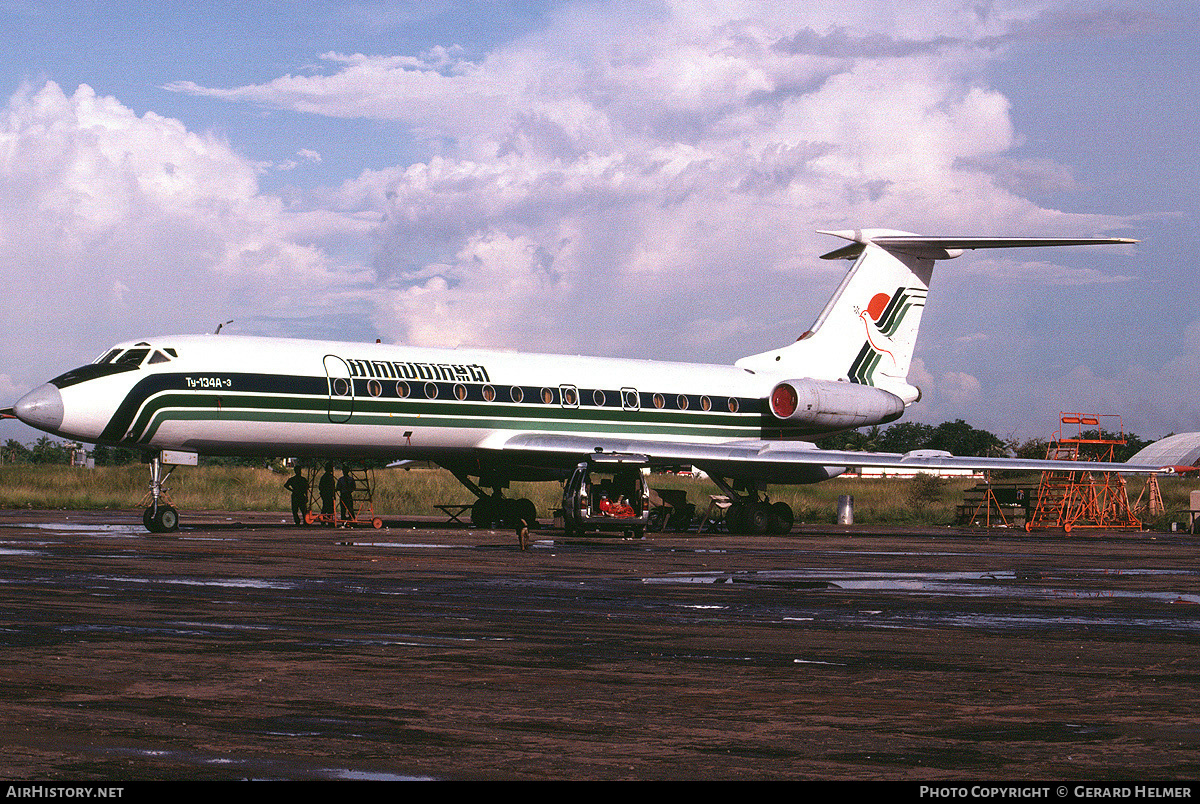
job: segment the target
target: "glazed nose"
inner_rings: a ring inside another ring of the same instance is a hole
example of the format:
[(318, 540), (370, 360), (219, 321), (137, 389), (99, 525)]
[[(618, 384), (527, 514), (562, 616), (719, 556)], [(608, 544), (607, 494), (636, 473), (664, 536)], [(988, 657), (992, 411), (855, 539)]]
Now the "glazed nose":
[(61, 428), (64, 416), (63, 400), (58, 388), (50, 383), (46, 383), (32, 390), (15, 403), (13, 411), (17, 418), (29, 425), (46, 431), (56, 431)]

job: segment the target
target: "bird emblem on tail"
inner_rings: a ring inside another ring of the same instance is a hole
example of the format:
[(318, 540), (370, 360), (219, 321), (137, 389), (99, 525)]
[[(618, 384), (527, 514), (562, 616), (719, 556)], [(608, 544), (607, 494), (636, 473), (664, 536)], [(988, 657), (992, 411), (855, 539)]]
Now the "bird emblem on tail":
[(874, 294), (866, 307), (858, 310), (858, 316), (864, 325), (866, 340), (850, 368), (849, 377), (852, 382), (874, 386), (875, 373), (879, 369), (885, 354), (890, 360), (889, 371), (899, 373), (901, 369), (898, 359), (890, 348), (892, 339), (900, 329), (910, 311), (924, 306), (928, 290), (901, 286), (892, 294), (881, 292)]

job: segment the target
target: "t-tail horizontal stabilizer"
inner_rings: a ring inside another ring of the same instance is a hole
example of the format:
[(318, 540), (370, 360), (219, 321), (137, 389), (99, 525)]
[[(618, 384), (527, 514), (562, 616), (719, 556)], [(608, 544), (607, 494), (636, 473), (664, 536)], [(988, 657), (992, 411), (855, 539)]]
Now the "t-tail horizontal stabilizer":
[(869, 229), (865, 230), (839, 230), (818, 232), (852, 241), (849, 245), (822, 255), (821, 259), (856, 259), (863, 251), (868, 242), (890, 251), (897, 251), (919, 258), (937, 260), (959, 257), (964, 250), (1004, 248), (1022, 248), (1097, 245), (1133, 244), (1139, 241), (1126, 238), (1110, 238), (978, 237), (923, 236), (895, 230)]

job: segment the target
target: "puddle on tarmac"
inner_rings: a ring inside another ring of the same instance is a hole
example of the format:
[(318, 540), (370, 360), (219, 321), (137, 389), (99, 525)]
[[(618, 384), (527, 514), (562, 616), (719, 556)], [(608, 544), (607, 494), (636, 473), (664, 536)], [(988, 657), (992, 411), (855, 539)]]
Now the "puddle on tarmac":
[[(248, 758), (237, 758), (208, 754), (198, 750), (177, 750), (142, 748), (105, 749), (102, 754), (114, 755), (143, 760), (150, 762), (161, 761), (190, 764), (199, 768), (205, 766), (227, 768), (236, 773), (239, 779), (306, 779), (313, 778), (337, 780), (382, 781), (435, 781), (437, 777), (407, 775), (384, 771), (360, 770), (349, 768), (313, 768), (297, 767), (290, 763), (273, 760), (260, 761)], [(297, 736), (316, 736), (321, 732), (303, 733)]]
[(13, 556), (30, 555), (43, 555), (42, 551), (23, 549), (0, 547), (0, 556), (7, 555)]
[(115, 583), (161, 584), (168, 585), (201, 586), (287, 590), (298, 588), (296, 584), (288, 582), (243, 578), (201, 579), (177, 578), (144, 578), (124, 576), (97, 576), (96, 581)]
[[(1147, 617), (1135, 617), (1127, 618), (1113, 617), (1063, 616), (1015, 613), (1011, 614), (973, 614), (972, 613), (944, 614), (937, 618), (936, 625), (950, 627), (1020, 629), (1126, 627), (1175, 631), (1200, 631), (1200, 622), (1191, 619), (1183, 620)], [(905, 623), (903, 619), (884, 624), (879, 627), (910, 628), (915, 625), (930, 626), (931, 622), (913, 618), (913, 622)]]
[(419, 549), (426, 548), (430, 549), (449, 548), (459, 547), (459, 545), (447, 544), (421, 543), (403, 543), (381, 542), (339, 542), (338, 546), (369, 547), (396, 548), (410, 548)]
[(230, 630), (269, 631), (274, 630), (271, 626), (263, 625), (232, 623), (179, 621), (166, 623), (169, 625), (181, 628), (188, 628)]
[[(1134, 590), (1081, 588), (1074, 582), (1085, 577), (1091, 582), (1107, 577), (1128, 576), (1194, 576), (1200, 573), (1190, 570), (1133, 569), (1125, 570), (1083, 569), (1057, 569), (1050, 571), (1013, 570), (976, 572), (851, 572), (821, 569), (767, 571), (683, 573), (642, 579), (645, 584), (704, 584), (754, 586), (812, 591), (827, 589), (850, 592), (892, 592), (965, 599), (1008, 599), (1014, 601), (1116, 599), (1139, 601), (1184, 609), (1200, 604), (1200, 594), (1167, 590)], [(906, 609), (902, 610), (828, 614), (822, 616), (808, 611), (783, 614), (776, 611), (776, 621), (801, 623), (868, 616), (878, 619), (878, 628), (909, 628), (924, 625), (980, 627), (1024, 627), (1113, 625), (1200, 631), (1200, 618), (1190, 617), (1121, 615), (1105, 616), (1046, 614), (1035, 612), (977, 613), (966, 610), (929, 613)]]
[(55, 523), (4, 523), (0, 527), (12, 529), (26, 529), (41, 530), (59, 533), (78, 533), (85, 532), (91, 535), (100, 536), (140, 537), (148, 534), (144, 526), (137, 524), (74, 523), (64, 522)]
[[(1075, 576), (1119, 576), (1123, 575), (1196, 576), (1200, 572), (1192, 570), (1148, 570), (1059, 569), (1044, 571), (1020, 570), (922, 572), (870, 572), (821, 569), (795, 569), (756, 571), (720, 571), (673, 573), (665, 576), (644, 578), (643, 583), (651, 584), (738, 584), (790, 586), (875, 591), (922, 591), (955, 595), (1043, 596), (1060, 594), (1065, 590), (1029, 585), (1033, 581), (1064, 587)], [(1178, 597), (1177, 593), (1104, 591), (1088, 590), (1079, 593), (1094, 596), (1161, 596)], [(1200, 596), (1182, 595), (1191, 602), (1200, 603)]]
[(353, 781), (435, 781), (436, 777), (420, 776), (410, 776), (379, 772), (357, 771), (346, 769), (329, 769), (323, 772), (335, 779)]

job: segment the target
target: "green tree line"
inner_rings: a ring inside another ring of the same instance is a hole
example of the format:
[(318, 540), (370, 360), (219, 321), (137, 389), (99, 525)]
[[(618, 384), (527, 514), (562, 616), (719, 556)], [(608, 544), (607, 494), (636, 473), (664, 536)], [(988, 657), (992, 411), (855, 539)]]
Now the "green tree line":
[[(0, 464), (67, 464), (71, 462), (73, 452), (82, 446), (77, 443), (57, 441), (43, 435), (35, 443), (27, 444), (9, 438), (0, 449)], [(150, 451), (102, 445), (82, 445), (98, 466), (120, 466), (148, 462)], [(270, 461), (277, 459), (201, 456), (200, 465), (241, 466), (259, 467)]]
[[(1046, 458), (1050, 447), (1058, 443), (1049, 439), (1034, 438), (1022, 442), (1010, 437), (1003, 439), (988, 431), (973, 427), (961, 419), (936, 425), (915, 422), (902, 422), (883, 428), (876, 426), (838, 434), (815, 441), (820, 448), (859, 451), (903, 453), (920, 449), (945, 450), (956, 456), (970, 457), (1016, 457), (1038, 459)], [(1088, 431), (1064, 433), (1062, 446), (1078, 447), (1083, 457), (1108, 459), (1109, 444), (1087, 442), (1120, 441), (1124, 444), (1111, 445), (1113, 461), (1124, 462), (1152, 442), (1132, 433), (1116, 434), (1092, 430)]]

